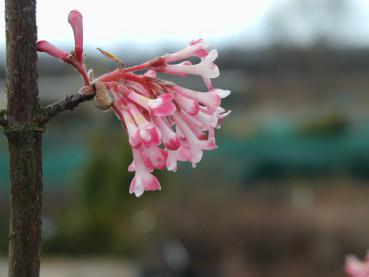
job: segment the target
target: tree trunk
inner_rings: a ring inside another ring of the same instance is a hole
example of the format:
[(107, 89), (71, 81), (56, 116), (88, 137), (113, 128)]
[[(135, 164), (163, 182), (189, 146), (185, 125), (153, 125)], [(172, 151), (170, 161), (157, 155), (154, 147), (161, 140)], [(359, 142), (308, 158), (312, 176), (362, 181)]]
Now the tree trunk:
[(42, 126), (37, 126), (35, 119), (39, 111), (37, 79), (37, 57), (36, 42), (37, 38), (36, 19), (36, 0), (5, 0), (7, 68), (6, 75), (6, 85), (8, 101), (7, 114), (8, 124), (5, 131), (8, 138), (10, 158), (11, 192), (9, 249), (9, 277), (38, 277), (40, 265), (42, 206), (42, 155), (41, 144)]
[(31, 131), (27, 133), (18, 133), (8, 134), (9, 148), (11, 160), (11, 200), (9, 250), (9, 277), (39, 277), (41, 241), (41, 226), (42, 204), (42, 187), (41, 164), (42, 160), (41, 147), (41, 134)]

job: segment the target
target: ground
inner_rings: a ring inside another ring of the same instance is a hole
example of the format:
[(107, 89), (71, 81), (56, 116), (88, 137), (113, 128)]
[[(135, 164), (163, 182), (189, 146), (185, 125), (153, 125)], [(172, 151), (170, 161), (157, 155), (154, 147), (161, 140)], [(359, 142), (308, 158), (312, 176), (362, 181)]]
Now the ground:
[[(65, 259), (62, 258), (58, 259), (47, 259), (42, 262), (41, 271), (41, 277), (99, 277), (103, 276), (116, 277), (133, 277), (138, 276), (137, 270), (133, 265), (129, 263), (124, 261), (104, 259)], [(0, 276), (7, 276), (7, 261), (3, 259), (0, 262)]]

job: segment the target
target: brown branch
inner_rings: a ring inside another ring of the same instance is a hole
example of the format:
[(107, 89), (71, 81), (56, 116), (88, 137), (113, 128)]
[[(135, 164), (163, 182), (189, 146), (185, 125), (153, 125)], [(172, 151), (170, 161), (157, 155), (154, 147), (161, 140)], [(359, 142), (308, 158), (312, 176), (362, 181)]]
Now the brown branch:
[(38, 121), (43, 124), (47, 122), (58, 114), (64, 111), (68, 110), (72, 110), (82, 103), (93, 99), (94, 95), (83, 95), (79, 93), (75, 94), (66, 96), (63, 100), (60, 101), (45, 107), (41, 113), (41, 117)]
[(6, 113), (6, 110), (1, 110), (0, 113), (0, 125), (4, 127), (6, 127), (8, 125), (8, 121)]

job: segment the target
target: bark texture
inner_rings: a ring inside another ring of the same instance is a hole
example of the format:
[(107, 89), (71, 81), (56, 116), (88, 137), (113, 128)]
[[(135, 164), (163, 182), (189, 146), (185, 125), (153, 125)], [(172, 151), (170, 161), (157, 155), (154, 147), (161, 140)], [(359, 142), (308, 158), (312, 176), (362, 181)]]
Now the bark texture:
[(5, 132), (8, 138), (10, 158), (11, 195), (9, 249), (9, 277), (38, 277), (40, 265), (42, 198), (42, 164), (41, 137), (43, 129), (35, 120), (39, 112), (37, 78), (37, 57), (36, 42), (37, 38), (36, 19), (36, 0), (5, 0), (6, 39), (7, 61), (6, 84), (8, 103), (6, 115), (6, 127)]
[(41, 232), (42, 196), (42, 172), (41, 165), (42, 161), (41, 146), (41, 133), (34, 131), (8, 133), (9, 148), (11, 159), (11, 201), (10, 224), (9, 249), (9, 277), (38, 277), (40, 268)]

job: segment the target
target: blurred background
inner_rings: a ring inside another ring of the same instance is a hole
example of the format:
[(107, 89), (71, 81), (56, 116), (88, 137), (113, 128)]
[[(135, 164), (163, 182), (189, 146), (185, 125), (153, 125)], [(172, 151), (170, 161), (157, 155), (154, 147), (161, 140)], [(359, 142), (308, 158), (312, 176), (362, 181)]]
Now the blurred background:
[[(94, 47), (101, 47), (118, 55), (131, 66), (149, 58), (183, 48), (189, 40), (202, 37), (219, 50), (218, 64), (222, 74), (214, 82), (216, 87), (232, 90), (232, 95), (224, 100), (223, 107), (233, 110), (217, 134), (218, 150), (205, 152), (203, 161), (194, 169), (182, 163), (177, 173), (158, 172), (162, 187), (162, 192), (146, 193), (138, 199), (127, 193), (132, 174), (126, 171), (132, 158), (126, 136), (111, 112), (103, 113), (95, 109), (92, 103), (85, 103), (73, 112), (63, 113), (49, 123), (44, 139), (44, 208), (42, 277), (104, 276), (199, 276), (242, 277), (313, 276), (317, 277), (344, 276), (343, 268), (345, 256), (349, 253), (365, 256), (369, 243), (369, 0), (319, 0), (135, 1), (55, 1), (38, 0), (39, 37), (71, 50), (73, 36), (66, 19), (70, 9), (80, 9), (84, 15), (87, 64), (98, 75), (113, 69), (115, 65), (98, 54)], [(39, 60), (40, 92), (42, 104), (46, 105), (78, 91), (82, 83), (77, 74), (65, 65), (40, 53)], [(7, 248), (9, 188), (7, 143), (4, 136), (0, 137), (0, 275), (5, 277)], [(0, 106), (5, 108), (5, 24), (3, 19), (0, 24)], [(182, 80), (174, 79), (189, 88), (205, 89), (196, 77)], [(0, 4), (1, 15), (4, 10), (3, 0)]]

